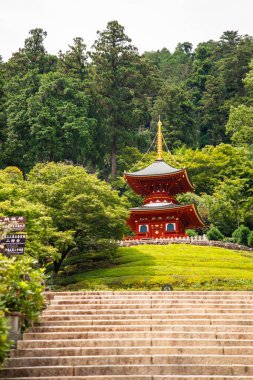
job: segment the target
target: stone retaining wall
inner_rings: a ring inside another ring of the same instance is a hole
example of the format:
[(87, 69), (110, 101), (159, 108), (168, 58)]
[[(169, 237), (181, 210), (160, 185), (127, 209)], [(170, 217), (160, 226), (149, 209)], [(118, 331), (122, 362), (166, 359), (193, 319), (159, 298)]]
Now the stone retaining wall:
[(118, 241), (119, 246), (124, 247), (143, 245), (147, 244), (150, 245), (158, 245), (179, 244), (187, 244), (203, 246), (212, 246), (230, 249), (244, 251), (253, 251), (253, 248), (248, 247), (243, 245), (240, 245), (235, 243), (218, 241), (210, 241), (206, 238), (206, 234), (202, 236), (192, 237), (181, 238), (161, 239), (153, 239), (131, 240), (126, 240)]

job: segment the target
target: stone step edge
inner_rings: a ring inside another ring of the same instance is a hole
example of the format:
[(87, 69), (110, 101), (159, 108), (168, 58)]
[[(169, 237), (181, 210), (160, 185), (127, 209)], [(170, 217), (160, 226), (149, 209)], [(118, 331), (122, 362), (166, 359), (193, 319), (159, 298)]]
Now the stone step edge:
[[(128, 364), (127, 365), (121, 364), (113, 364), (111, 365), (96, 365), (95, 369), (102, 369), (106, 368), (107, 369), (111, 367), (120, 369), (123, 368), (140, 368), (140, 367), (144, 368), (151, 367), (149, 368), (160, 367), (167, 368), (178, 367), (180, 370), (181, 364), (132, 364), (134, 365)], [(54, 366), (39, 366), (33, 367), (35, 366), (19, 367), (5, 367), (1, 370), (4, 372), (11, 370), (26, 370), (37, 369), (35, 370), (44, 369), (65, 369), (69, 368), (73, 369), (83, 368), (87, 368), (89, 369), (94, 368), (94, 365), (61, 365), (56, 367)], [(217, 368), (240, 368), (242, 367), (253, 370), (253, 365), (239, 364), (229, 364), (225, 365), (219, 364), (211, 365), (213, 364), (208, 364), (204, 367)], [(203, 364), (192, 364), (183, 364), (183, 367), (187, 367), (191, 368), (194, 367), (198, 367), (203, 368)]]
[[(228, 338), (220, 337), (220, 335), (230, 335), (232, 339), (249, 340), (253, 340), (253, 332), (238, 332), (216, 331), (209, 332), (205, 331), (172, 331), (151, 330), (147, 331), (106, 331), (84, 332), (80, 331), (70, 332), (34, 332), (29, 333), (29, 332), (23, 334), (23, 341), (32, 340), (51, 340), (51, 337), (55, 337), (53, 340), (65, 340), (67, 339), (61, 338), (61, 335), (70, 336), (79, 334), (85, 336), (78, 338), (72, 338), (75, 339), (107, 339), (103, 338), (103, 334), (107, 334), (105, 336), (111, 335), (116, 338), (120, 338), (125, 339), (132, 334), (136, 334), (133, 338), (138, 338), (138, 334), (139, 335), (143, 334), (144, 339), (144, 335), (148, 338), (153, 339), (154, 335), (160, 333), (158, 334), (167, 333), (168, 337), (176, 335), (186, 335), (187, 340), (187, 334), (194, 336), (202, 335), (209, 339), (222, 339), (228, 340)], [(250, 336), (251, 339), (247, 339), (237, 338), (238, 335)], [(50, 338), (49, 339), (44, 339), (47, 334)], [(190, 338), (195, 340), (195, 337)]]
[[(166, 367), (170, 368), (171, 367), (179, 367), (180, 369), (180, 364), (132, 364), (134, 365), (128, 364), (127, 365), (121, 364), (116, 364), (110, 365), (104, 364), (106, 365), (97, 365), (96, 368), (102, 368), (115, 367), (119, 368), (124, 367), (132, 367), (130, 368), (139, 367), (151, 367), (149, 368), (156, 367)], [(56, 367), (54, 366), (39, 366), (33, 367), (35, 366), (19, 367), (5, 367), (1, 370), (9, 370), (16, 369), (14, 370), (23, 369), (37, 369), (44, 368), (48, 369), (55, 368), (73, 368), (83, 367), (94, 368), (94, 365), (61, 365)], [(252, 369), (253, 369), (253, 363), (252, 365), (240, 364), (227, 364), (229, 365), (217, 364), (213, 365), (211, 364), (206, 365), (206, 366), (214, 368), (219, 367), (246, 367)], [(193, 367), (201, 367), (202, 369), (202, 364), (194, 364), (188, 363), (190, 364), (184, 364), (184, 366)]]
[[(206, 338), (197, 338), (199, 339), (193, 338), (163, 338), (165, 339), (159, 338), (124, 338), (124, 341), (138, 341), (136, 340), (146, 341), (152, 343), (152, 341), (178, 341), (176, 342), (182, 341), (180, 342), (187, 341), (207, 341)], [(57, 342), (62, 342), (60, 341), (67, 342), (65, 341), (72, 342), (81, 342), (94, 341), (94, 339), (89, 338), (87, 339), (83, 338), (77, 339), (79, 338), (76, 338), (72, 339), (58, 339)], [(52, 342), (56, 340), (48, 339), (27, 339), (25, 340), (21, 340), (17, 342), (33, 343), (44, 342)], [(225, 341), (229, 342), (231, 341), (235, 341), (238, 339), (231, 339), (217, 338), (219, 339), (213, 338), (209, 338), (208, 341), (220, 342), (220, 341), (224, 342)], [(96, 341), (115, 341), (119, 339), (113, 338), (96, 338)], [(245, 342), (243, 341), (252, 342), (253, 345), (253, 339), (240, 339), (240, 342)]]
[[(37, 361), (52, 360), (50, 361), (59, 360), (69, 360), (87, 359), (91, 360), (99, 358), (99, 360), (104, 359), (126, 359), (139, 358), (150, 359), (150, 363), (146, 365), (153, 365), (153, 359), (163, 358), (180, 359), (184, 359), (189, 360), (198, 358), (202, 359), (211, 358), (216, 359), (220, 358), (225, 359), (234, 359), (235, 355), (238, 358), (244, 358), (248, 359), (253, 358), (253, 353), (252, 355), (238, 354), (234, 355), (226, 354), (173, 354), (135, 354), (131, 355), (81, 355), (72, 356), (74, 355), (63, 356), (59, 356), (51, 357), (53, 356), (33, 357), (27, 357), (23, 356), (17, 357), (11, 357), (9, 360), (14, 363), (23, 360), (29, 361), (32, 360)], [(201, 364), (195, 363), (184, 363), (184, 365), (199, 365)], [(249, 365), (244, 363), (240, 364), (237, 363), (237, 365), (243, 366), (247, 366)], [(179, 365), (179, 363), (169, 363), (167, 364), (174, 365)], [(226, 366), (231, 364), (222, 364), (217, 364)], [(50, 367), (50, 365), (43, 365), (43, 367)], [(75, 364), (71, 364), (67, 366), (76, 366)], [(132, 365), (131, 363), (127, 363), (124, 365)], [(36, 365), (32, 365), (32, 367), (37, 367)], [(12, 366), (11, 368), (16, 368), (18, 367)], [(251, 365), (253, 368), (253, 360)], [(115, 364), (109, 364), (110, 366)], [(135, 365), (140, 365), (138, 364), (132, 364)]]
[[(229, 379), (234, 380), (239, 380), (244, 379), (249, 380), (253, 380), (253, 376), (225, 376), (225, 377), (217, 375), (187, 375), (155, 375), (151, 376), (147, 375), (131, 375), (127, 376), (123, 375), (112, 375), (108, 377), (107, 375), (96, 376), (76, 376), (68, 377), (70, 376), (64, 377), (60, 376), (52, 377), (26, 377), (18, 378), (20, 380), (169, 380), (179, 380), (177, 379), (186, 380), (197, 380), (201, 379), (208, 380), (225, 380)], [(16, 380), (17, 378), (5, 378), (5, 380)]]
[[(116, 345), (114, 346), (110, 346), (110, 349), (118, 349), (116, 350), (125, 349), (123, 350), (130, 349), (153, 349), (151, 348), (158, 349), (178, 349), (176, 350), (185, 349), (194, 349), (194, 350), (206, 348), (204, 349), (221, 349), (226, 350), (226, 349), (230, 350), (237, 349), (243, 350), (241, 349), (252, 349), (253, 351), (253, 345), (252, 347), (248, 346), (215, 346), (184, 346), (186, 345), (178, 346), (120, 346)], [(32, 348), (14, 349), (13, 350), (31, 351), (36, 350), (49, 350), (47, 351), (54, 350), (72, 350), (105, 350), (109, 348), (107, 347), (101, 346), (89, 347), (85, 347), (67, 346), (69, 347), (54, 348), (50, 347), (46, 348), (41, 347), (30, 349)]]
[(26, 331), (29, 332), (35, 332), (35, 328), (36, 329), (46, 329), (51, 330), (60, 328), (63, 329), (71, 329), (76, 328), (74, 329), (80, 328), (84, 329), (85, 328), (114, 328), (112, 327), (119, 328), (134, 328), (138, 327), (145, 328), (151, 327), (149, 328), (164, 327), (182, 328), (186, 327), (190, 329), (191, 327), (198, 328), (202, 328), (206, 327), (207, 328), (213, 327), (222, 328), (220, 327), (229, 328), (252, 328), (253, 330), (253, 325), (248, 325), (228, 324), (230, 325), (224, 324), (214, 324), (214, 325), (210, 323), (208, 324), (194, 324), (192, 325), (180, 323), (178, 324), (171, 324), (170, 325), (169, 320), (167, 324), (162, 324), (162, 325), (158, 323), (156, 324), (149, 323), (145, 324), (134, 324), (128, 325), (130, 324), (111, 325), (105, 324), (106, 325), (98, 324), (100, 325), (92, 324), (88, 324), (86, 325), (84, 324), (72, 326), (63, 326), (59, 325), (47, 326), (35, 326)]

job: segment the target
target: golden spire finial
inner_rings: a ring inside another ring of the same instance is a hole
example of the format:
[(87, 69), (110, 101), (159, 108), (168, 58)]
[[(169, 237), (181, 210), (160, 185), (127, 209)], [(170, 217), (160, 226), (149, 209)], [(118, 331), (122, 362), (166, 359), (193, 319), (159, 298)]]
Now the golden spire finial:
[(163, 147), (162, 130), (162, 123), (160, 119), (160, 115), (159, 114), (159, 119), (157, 124), (158, 128), (157, 139), (157, 151), (158, 155), (157, 159), (160, 160), (164, 159), (162, 157), (163, 152), (162, 145)]

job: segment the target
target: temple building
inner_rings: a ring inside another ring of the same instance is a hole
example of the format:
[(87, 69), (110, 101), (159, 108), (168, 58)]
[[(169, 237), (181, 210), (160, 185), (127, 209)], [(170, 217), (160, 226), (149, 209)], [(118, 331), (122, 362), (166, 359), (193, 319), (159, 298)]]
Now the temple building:
[(130, 216), (127, 223), (135, 234), (134, 239), (149, 239), (179, 237), (187, 237), (186, 229), (197, 228), (203, 227), (203, 222), (194, 203), (182, 205), (178, 204), (175, 198), (177, 194), (195, 191), (190, 180), (186, 169), (177, 169), (170, 166), (163, 159), (162, 138), (162, 124), (159, 118), (158, 126), (157, 141), (157, 160), (147, 167), (138, 171), (124, 174), (125, 179), (134, 192), (144, 197), (143, 206), (130, 209)]

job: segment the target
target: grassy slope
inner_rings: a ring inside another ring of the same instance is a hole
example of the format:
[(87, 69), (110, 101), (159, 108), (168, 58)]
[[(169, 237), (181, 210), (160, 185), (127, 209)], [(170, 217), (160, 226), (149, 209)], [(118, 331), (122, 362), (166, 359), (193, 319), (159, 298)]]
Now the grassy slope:
[(68, 285), (68, 289), (78, 290), (79, 289), (124, 289), (128, 290), (143, 289), (149, 289), (160, 290), (162, 285), (168, 283), (172, 284), (175, 290), (192, 289), (198, 290), (202, 289), (207, 290), (253, 290), (253, 253), (245, 253), (214, 247), (205, 247), (186, 245), (177, 245), (157, 246), (145, 245), (143, 246), (124, 248), (119, 248), (118, 252), (118, 256), (115, 261), (115, 266), (104, 269), (99, 269), (77, 274), (67, 278), (68, 283), (75, 282), (75, 284)]

